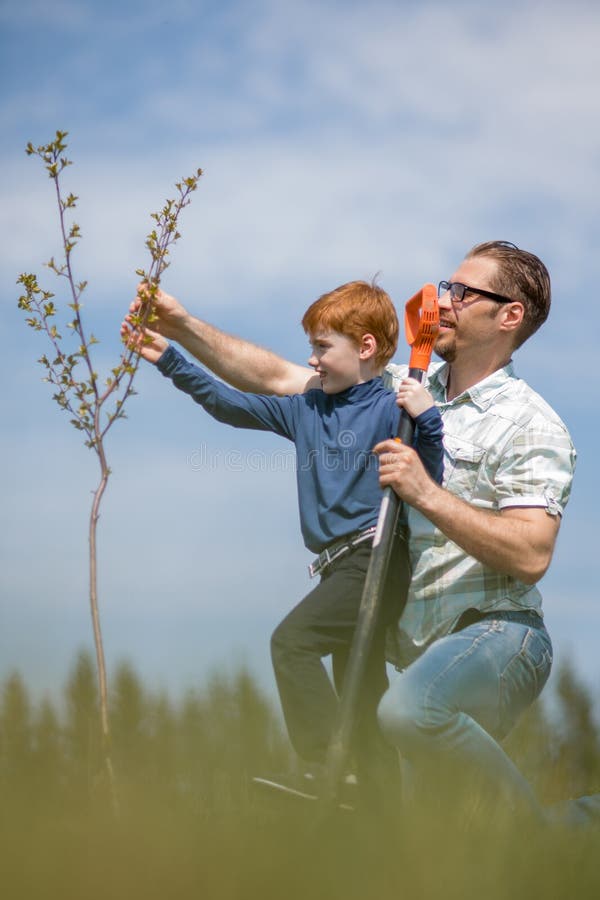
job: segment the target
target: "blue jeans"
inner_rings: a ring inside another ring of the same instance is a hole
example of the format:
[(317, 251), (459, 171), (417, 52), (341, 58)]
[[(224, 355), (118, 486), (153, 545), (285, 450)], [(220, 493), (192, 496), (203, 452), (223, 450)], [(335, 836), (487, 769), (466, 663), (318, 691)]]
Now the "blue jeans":
[(499, 612), (497, 618), (482, 620), (436, 641), (394, 681), (381, 700), (378, 712), (380, 726), (385, 736), (416, 769), (431, 763), (431, 772), (452, 771), (450, 781), (458, 791), (468, 791), (470, 786), (482, 787), (495, 803), (504, 797), (512, 810), (521, 810), (543, 819), (543, 814), (531, 787), (498, 743), (512, 728), (520, 715), (539, 695), (549, 675), (552, 662), (552, 644), (544, 626), (532, 627), (524, 622), (506, 621)]

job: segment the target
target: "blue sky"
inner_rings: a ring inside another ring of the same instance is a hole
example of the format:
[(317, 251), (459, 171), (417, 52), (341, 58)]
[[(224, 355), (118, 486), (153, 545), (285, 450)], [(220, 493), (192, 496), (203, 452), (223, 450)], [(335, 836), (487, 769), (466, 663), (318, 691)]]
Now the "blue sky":
[[(598, 437), (596, 319), (585, 314), (598, 282), (600, 164), (599, 6), (593, 2), (484, 4), (472, 2), (190, 2), (20, 2), (1, 5), (1, 323), (3, 341), (0, 677), (18, 667), (39, 690), (59, 685), (80, 646), (91, 646), (86, 584), (87, 517), (98, 464), (55, 405), (35, 361), (45, 349), (16, 307), (18, 273), (32, 270), (54, 287), (42, 264), (60, 249), (52, 188), (40, 164), (24, 155), (25, 143), (44, 144), (58, 129), (68, 130), (71, 160), (64, 186), (80, 196), (76, 219), (84, 234), (75, 259), (78, 278), (89, 280), (85, 316), (99, 339), (98, 369), (106, 372), (119, 353), (118, 323), (135, 289), (135, 268), (144, 265), (150, 211), (160, 208), (176, 180), (201, 166), (206, 173), (181, 223), (183, 235), (163, 284), (198, 315), (303, 363), (309, 349), (299, 324), (303, 311), (320, 293), (353, 278), (378, 277), (400, 306), (422, 283), (448, 277), (471, 245), (492, 238), (508, 239), (539, 254), (551, 270), (554, 300), (550, 321), (515, 357), (517, 370), (555, 407), (569, 425), (580, 455), (577, 476), (551, 569), (541, 586), (558, 661), (569, 656), (594, 691), (600, 686), (595, 535), (599, 494), (595, 469)], [(100, 597), (108, 662), (128, 658), (153, 683), (177, 691), (216, 669), (247, 661), (269, 688), (268, 637), (274, 625), (309, 587), (297, 518), (293, 467), (283, 441), (268, 435), (242, 434), (217, 425), (146, 366), (126, 421), (115, 426), (108, 445), (113, 475), (100, 517)]]

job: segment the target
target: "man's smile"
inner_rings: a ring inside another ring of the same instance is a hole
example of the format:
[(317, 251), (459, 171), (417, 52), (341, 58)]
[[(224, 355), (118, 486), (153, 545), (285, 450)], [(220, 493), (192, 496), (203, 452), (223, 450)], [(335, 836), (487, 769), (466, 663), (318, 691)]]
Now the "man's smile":
[(456, 325), (454, 322), (444, 318), (440, 318), (439, 327), (441, 329), (445, 328), (448, 329), (455, 329)]

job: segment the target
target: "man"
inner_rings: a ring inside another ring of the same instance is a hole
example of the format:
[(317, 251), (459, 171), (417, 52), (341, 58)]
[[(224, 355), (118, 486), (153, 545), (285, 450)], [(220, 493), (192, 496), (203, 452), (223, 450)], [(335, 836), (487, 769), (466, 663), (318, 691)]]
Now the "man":
[[(434, 350), (446, 363), (433, 365), (427, 386), (440, 406), (446, 435), (444, 487), (434, 485), (411, 448), (389, 441), (378, 445), (381, 485), (390, 485), (408, 505), (413, 579), (406, 607), (400, 621), (397, 664), (404, 670), (382, 700), (379, 713), (382, 730), (407, 759), (420, 763), (432, 758), (439, 769), (446, 765), (507, 799), (511, 807), (537, 812), (537, 803), (527, 783), (496, 741), (509, 732), (521, 712), (540, 694), (551, 667), (551, 645), (541, 617), (541, 597), (535, 586), (550, 564), (574, 469), (575, 453), (566, 428), (550, 407), (512, 372), (512, 352), (531, 336), (547, 318), (550, 306), (550, 280), (544, 264), (533, 255), (502, 241), (480, 244), (472, 250), (447, 282), (440, 282), (440, 331)], [(294, 393), (317, 386), (312, 372), (226, 334), (190, 316), (172, 297), (158, 293), (159, 330), (182, 345), (224, 379), (242, 389), (282, 394)], [(391, 366), (387, 378), (396, 385), (406, 370)]]
[(382, 701), (378, 715), (383, 731), (409, 761), (431, 762), (444, 777), (451, 765), (458, 789), (467, 783), (487, 788), (494, 800), (501, 791), (511, 808), (540, 813), (532, 790), (496, 741), (508, 733), (522, 711), (538, 696), (551, 670), (552, 647), (541, 617), (541, 597), (535, 585), (548, 569), (571, 483), (576, 456), (565, 426), (542, 399), (512, 374), (511, 355), (546, 319), (550, 304), (550, 279), (539, 259), (501, 241), (475, 246), (447, 283), (441, 282), (440, 311), (441, 327), (435, 350), (447, 365), (431, 367), (428, 387), (439, 405), (444, 422), (446, 458), (444, 489), (425, 479), (403, 447), (388, 441), (378, 446), (381, 486), (390, 485), (410, 507), (411, 550), (414, 565), (410, 599), (400, 624), (401, 663), (407, 666)]

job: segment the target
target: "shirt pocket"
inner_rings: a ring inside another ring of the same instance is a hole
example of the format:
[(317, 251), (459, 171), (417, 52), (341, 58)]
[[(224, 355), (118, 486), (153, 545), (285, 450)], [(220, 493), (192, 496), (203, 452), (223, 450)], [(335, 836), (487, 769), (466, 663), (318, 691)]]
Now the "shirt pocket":
[(444, 485), (454, 494), (466, 500), (473, 499), (483, 465), (486, 452), (485, 448), (472, 443), (462, 438), (444, 434)]

